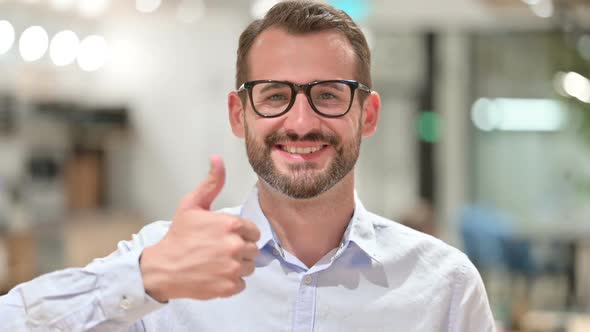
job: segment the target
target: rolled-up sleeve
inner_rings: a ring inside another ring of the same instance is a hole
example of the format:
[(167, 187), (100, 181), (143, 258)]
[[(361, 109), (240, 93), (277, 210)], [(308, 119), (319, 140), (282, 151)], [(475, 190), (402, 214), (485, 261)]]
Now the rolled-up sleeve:
[(146, 295), (139, 265), (139, 258), (144, 248), (159, 241), (167, 231), (169, 222), (156, 222), (145, 227), (130, 241), (121, 241), (116, 251), (104, 258), (96, 259), (84, 268), (71, 268), (47, 274), (17, 286), (6, 295), (0, 298), (0, 331), (118, 331), (127, 329), (142, 330), (139, 319), (164, 305)]

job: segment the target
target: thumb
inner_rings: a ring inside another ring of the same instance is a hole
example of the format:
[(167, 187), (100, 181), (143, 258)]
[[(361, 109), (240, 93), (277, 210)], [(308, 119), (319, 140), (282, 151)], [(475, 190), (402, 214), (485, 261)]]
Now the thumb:
[(179, 210), (198, 209), (210, 210), (211, 205), (222, 189), (225, 181), (225, 168), (221, 156), (213, 155), (210, 158), (210, 169), (207, 176), (194, 191), (186, 195), (181, 201), (179, 205)]

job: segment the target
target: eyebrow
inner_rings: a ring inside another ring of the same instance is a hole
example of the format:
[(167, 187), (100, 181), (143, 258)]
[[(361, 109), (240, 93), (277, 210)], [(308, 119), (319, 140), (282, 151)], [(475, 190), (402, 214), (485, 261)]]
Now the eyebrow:
[[(284, 83), (275, 82), (271, 83), (267, 83), (259, 92), (264, 93), (270, 90), (276, 90), (281, 88), (285, 88), (288, 86)], [(326, 82), (328, 83), (323, 83), (320, 85), (327, 87), (332, 88), (339, 91), (343, 91), (344, 89), (343, 85), (336, 82)], [(315, 80), (311, 82), (321, 82), (321, 80)]]
[(264, 85), (266, 86), (259, 91), (263, 93), (266, 92), (269, 90), (282, 88), (287, 87), (289, 87), (283, 83), (272, 83), (270, 84), (266, 84)]
[(320, 85), (325, 86), (332, 88), (333, 88), (339, 91), (343, 91), (344, 89), (344, 85), (336, 82), (331, 82), (327, 83), (323, 83)]

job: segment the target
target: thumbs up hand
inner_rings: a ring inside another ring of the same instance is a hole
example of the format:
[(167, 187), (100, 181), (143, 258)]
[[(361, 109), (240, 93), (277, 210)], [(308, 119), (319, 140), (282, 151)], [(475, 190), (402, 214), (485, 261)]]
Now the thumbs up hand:
[(252, 274), (255, 268), (255, 258), (258, 253), (256, 242), (260, 237), (260, 233), (255, 224), (238, 216), (210, 211), (210, 206), (223, 188), (225, 177), (225, 171), (222, 159), (217, 156), (212, 156), (209, 174), (197, 188), (182, 199), (177, 209), (174, 219), (168, 232), (160, 242), (150, 247), (145, 248), (140, 260), (140, 267), (145, 289), (148, 294), (161, 302), (176, 298), (188, 298), (204, 300), (219, 297), (228, 297), (238, 293), (246, 287), (242, 277)]

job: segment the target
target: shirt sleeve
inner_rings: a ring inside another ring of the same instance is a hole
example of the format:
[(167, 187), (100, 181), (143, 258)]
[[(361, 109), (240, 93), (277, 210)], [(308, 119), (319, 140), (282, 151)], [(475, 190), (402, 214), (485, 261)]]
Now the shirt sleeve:
[(495, 321), (493, 317), (484, 285), (479, 273), (467, 257), (462, 254), (463, 258), (463, 263), (457, 271), (457, 274), (450, 312), (450, 321), (449, 332), (469, 332), (473, 331), (490, 332), (496, 331)]
[(120, 241), (116, 250), (107, 257), (96, 259), (83, 268), (69, 268), (44, 275), (17, 286), (4, 296), (0, 297), (0, 331), (118, 331), (122, 330), (143, 331), (142, 317), (159, 308), (164, 306), (146, 294), (139, 265), (139, 258), (144, 248), (158, 242), (168, 230), (170, 222), (155, 222), (145, 227), (129, 241)]

